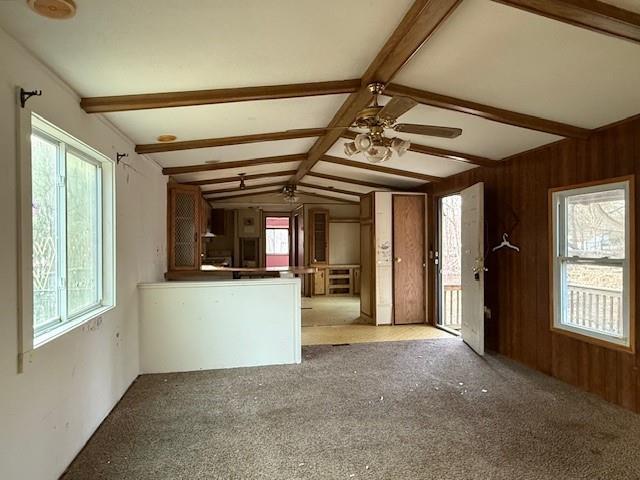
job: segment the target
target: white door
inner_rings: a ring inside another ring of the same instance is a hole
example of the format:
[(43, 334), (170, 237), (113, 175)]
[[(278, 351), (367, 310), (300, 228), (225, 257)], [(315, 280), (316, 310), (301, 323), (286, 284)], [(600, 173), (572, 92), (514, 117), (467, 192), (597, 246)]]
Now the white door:
[(462, 317), (461, 334), (464, 341), (475, 351), (480, 355), (484, 355), (484, 216), (484, 183), (477, 183), (461, 192), (461, 278), (462, 300)]

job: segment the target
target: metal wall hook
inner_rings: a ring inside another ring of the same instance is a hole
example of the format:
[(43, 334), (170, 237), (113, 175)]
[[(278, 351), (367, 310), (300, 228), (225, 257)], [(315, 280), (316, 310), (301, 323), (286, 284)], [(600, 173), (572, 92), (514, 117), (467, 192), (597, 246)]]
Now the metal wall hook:
[(122, 159), (127, 157), (129, 156), (128, 153), (121, 153), (117, 152), (116, 155), (116, 163), (119, 164)]
[(33, 96), (41, 96), (42, 94), (42, 90), (38, 90), (26, 91), (22, 88), (20, 88), (20, 99), (21, 107), (24, 108), (28, 99), (29, 99)]

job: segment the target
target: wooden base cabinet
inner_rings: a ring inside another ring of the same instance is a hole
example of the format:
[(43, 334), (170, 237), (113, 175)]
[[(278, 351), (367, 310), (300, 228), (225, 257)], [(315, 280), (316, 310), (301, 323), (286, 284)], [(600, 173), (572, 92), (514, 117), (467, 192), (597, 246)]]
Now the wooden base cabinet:
[(327, 278), (326, 269), (319, 268), (313, 277), (313, 287), (312, 291), (314, 296), (319, 295), (326, 295), (327, 291)]

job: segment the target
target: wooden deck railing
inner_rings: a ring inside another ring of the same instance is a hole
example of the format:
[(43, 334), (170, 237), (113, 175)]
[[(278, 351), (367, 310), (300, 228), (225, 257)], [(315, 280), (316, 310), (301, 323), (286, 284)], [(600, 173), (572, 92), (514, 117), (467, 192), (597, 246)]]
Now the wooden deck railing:
[(462, 321), (462, 291), (460, 285), (444, 285), (444, 295), (442, 309), (441, 321), (440, 325), (454, 329), (460, 329)]
[(623, 311), (622, 296), (619, 290), (602, 288), (598, 289), (591, 288), (575, 285), (568, 285), (568, 290), (567, 307), (569, 311), (567, 316), (570, 324), (584, 327), (612, 334), (618, 335), (622, 334), (623, 324)]
[[(597, 289), (574, 285), (569, 285), (567, 302), (569, 323), (574, 325), (588, 328), (615, 335), (621, 335), (623, 327), (623, 311), (622, 296), (619, 290), (601, 288)], [(462, 321), (462, 291), (460, 285), (445, 285), (440, 325), (455, 329), (460, 329)]]

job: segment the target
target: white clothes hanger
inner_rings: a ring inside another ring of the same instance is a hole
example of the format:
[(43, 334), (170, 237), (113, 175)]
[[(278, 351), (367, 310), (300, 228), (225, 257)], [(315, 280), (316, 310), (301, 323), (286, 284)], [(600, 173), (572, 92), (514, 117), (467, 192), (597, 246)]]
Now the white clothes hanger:
[(509, 248), (514, 250), (518, 252), (520, 251), (520, 248), (510, 243), (508, 239), (508, 234), (504, 232), (502, 242), (497, 246), (492, 249), (494, 252), (500, 249), (505, 248)]

